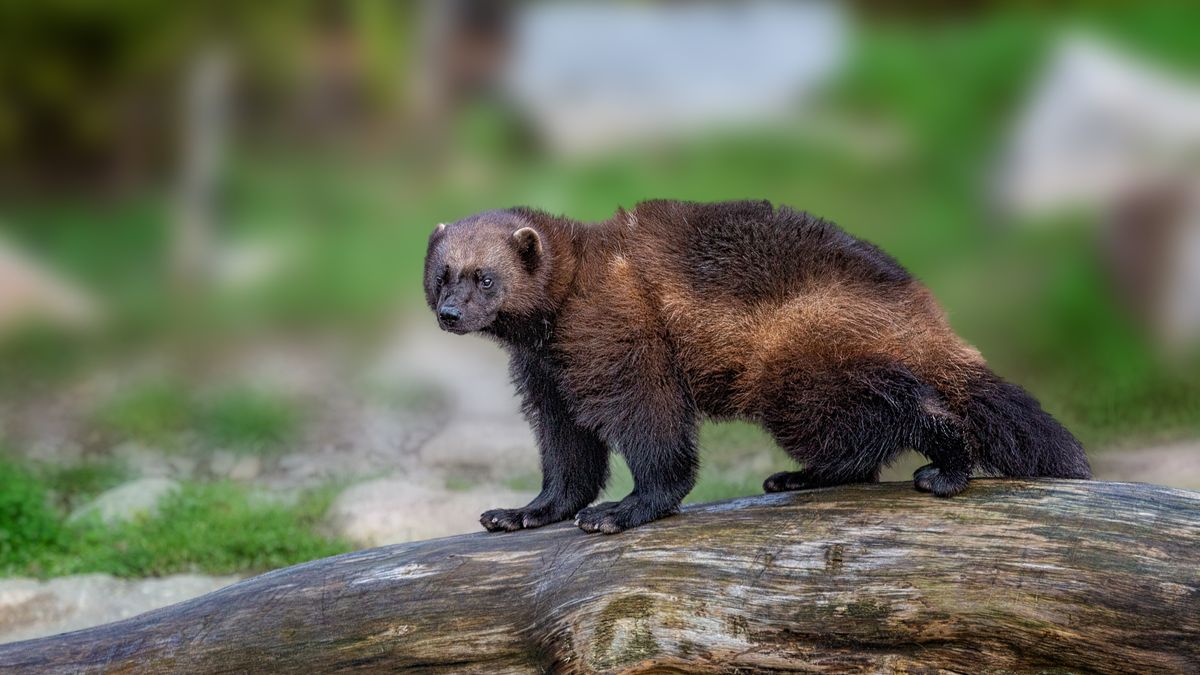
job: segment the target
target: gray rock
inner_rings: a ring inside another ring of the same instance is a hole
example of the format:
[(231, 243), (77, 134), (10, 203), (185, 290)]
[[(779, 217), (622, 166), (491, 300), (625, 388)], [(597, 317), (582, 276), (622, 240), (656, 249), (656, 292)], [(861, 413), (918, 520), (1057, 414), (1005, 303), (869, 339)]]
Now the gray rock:
[(121, 620), (161, 607), (179, 602), (219, 589), (238, 580), (235, 576), (211, 577), (195, 575), (181, 575), (141, 580), (122, 580), (105, 574), (91, 574), (57, 578), (47, 581), (19, 578), (0, 580), (0, 643), (36, 638)]
[(127, 441), (116, 446), (111, 450), (112, 457), (141, 476), (149, 478), (166, 478), (179, 475), (177, 468), (187, 468), (172, 466), (168, 453), (158, 448), (153, 448), (134, 441)]
[(459, 418), (451, 421), (443, 431), (431, 439), (420, 449), (419, 458), (423, 466), (450, 469), (466, 469), (477, 475), (495, 478), (527, 473), (539, 469), (539, 457), (535, 440), (527, 423), (519, 418), (472, 420)]
[(1192, 441), (1147, 448), (1111, 451), (1095, 454), (1090, 458), (1096, 479), (1103, 480), (1153, 483), (1187, 489), (1200, 489), (1200, 442)]
[(453, 491), (443, 488), (444, 480), (435, 475), (381, 479), (351, 486), (336, 499), (327, 516), (329, 525), (336, 534), (362, 546), (374, 546), (433, 538), (481, 530), (478, 519), (482, 512), (493, 508), (522, 506), (534, 495), (519, 493), (495, 486), (479, 486), (467, 491)]
[(238, 457), (233, 452), (226, 450), (218, 450), (213, 453), (209, 461), (209, 470), (213, 476), (222, 478), (228, 477), (238, 461)]
[(189, 478), (195, 475), (196, 471), (197, 463), (196, 459), (192, 457), (183, 455), (169, 456), (165, 459), (170, 470), (169, 477), (180, 478)]
[(404, 333), (369, 369), (372, 379), (383, 385), (399, 382), (419, 383), (443, 393), (447, 399), (447, 412), (469, 419), (519, 419), (520, 403), (510, 382), (507, 357), (496, 345), (483, 340), (458, 339), (439, 330), (432, 316), (423, 315), (406, 326)]
[(663, 3), (593, 2), (531, 3), (515, 15), (517, 39), (500, 84), (555, 152), (576, 156), (612, 152), (612, 148), (694, 134), (731, 125), (763, 125), (794, 118), (798, 107), (809, 101), (845, 60), (851, 31), (844, 2), (790, 2), (778, 0), (737, 3)]
[(262, 463), (259, 458), (251, 456), (247, 456), (239, 459), (234, 463), (228, 474), (229, 478), (236, 481), (251, 481), (258, 477), (262, 469)]
[(165, 478), (142, 478), (111, 489), (103, 493), (71, 514), (67, 521), (75, 522), (96, 514), (104, 522), (109, 524), (128, 521), (140, 516), (153, 514), (163, 498), (179, 489), (179, 483)]

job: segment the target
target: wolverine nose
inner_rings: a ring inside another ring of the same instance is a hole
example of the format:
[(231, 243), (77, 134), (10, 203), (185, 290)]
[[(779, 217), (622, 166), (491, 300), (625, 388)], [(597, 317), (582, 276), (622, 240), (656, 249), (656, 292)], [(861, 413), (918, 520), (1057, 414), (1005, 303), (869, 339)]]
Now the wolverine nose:
[(462, 318), (462, 311), (456, 307), (448, 305), (444, 305), (439, 310), (438, 317), (445, 325), (455, 325)]

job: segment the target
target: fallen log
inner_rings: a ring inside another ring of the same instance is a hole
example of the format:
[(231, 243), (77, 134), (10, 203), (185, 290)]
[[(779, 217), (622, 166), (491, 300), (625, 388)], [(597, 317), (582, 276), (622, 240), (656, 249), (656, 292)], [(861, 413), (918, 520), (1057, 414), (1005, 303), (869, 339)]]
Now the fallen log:
[(472, 534), (361, 551), (277, 570), (196, 599), (112, 624), (58, 636), (0, 646), (0, 672), (317, 672), (411, 668), (434, 672), (525, 672), (995, 671), (1197, 672), (1200, 668), (1200, 493), (1147, 485), (1101, 482), (980, 480), (961, 496), (946, 501), (916, 492), (905, 482), (760, 496), (686, 508), (681, 514), (615, 536), (587, 535), (567, 524), (511, 534)]

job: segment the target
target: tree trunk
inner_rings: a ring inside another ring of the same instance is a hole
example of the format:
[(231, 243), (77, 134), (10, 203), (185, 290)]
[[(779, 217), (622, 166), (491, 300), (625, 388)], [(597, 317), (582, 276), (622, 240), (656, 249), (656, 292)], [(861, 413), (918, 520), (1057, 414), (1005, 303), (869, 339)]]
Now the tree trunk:
[(683, 513), (615, 536), (587, 535), (567, 524), (511, 534), (473, 534), (362, 551), (274, 571), (199, 598), (121, 622), (59, 636), (0, 646), (0, 671), (235, 672), (258, 671), (315, 672), (412, 668), (435, 672), (612, 672), (911, 671), (1200, 672), (1200, 493), (1146, 485), (1096, 482), (978, 480), (963, 494), (948, 501), (915, 492), (908, 483), (857, 486), (755, 497), (687, 508)]

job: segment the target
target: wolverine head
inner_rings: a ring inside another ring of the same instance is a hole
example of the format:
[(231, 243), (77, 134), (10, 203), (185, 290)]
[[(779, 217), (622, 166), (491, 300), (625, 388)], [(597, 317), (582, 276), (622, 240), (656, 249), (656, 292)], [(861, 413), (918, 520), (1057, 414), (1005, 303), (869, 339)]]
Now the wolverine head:
[(521, 215), (506, 210), (482, 213), (448, 225), (440, 223), (430, 236), (425, 266), (425, 287), (427, 303), (434, 312), (442, 329), (459, 334), (487, 329), (502, 311), (520, 312), (528, 309), (536, 295), (536, 275), (543, 261), (542, 237)]

